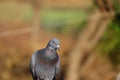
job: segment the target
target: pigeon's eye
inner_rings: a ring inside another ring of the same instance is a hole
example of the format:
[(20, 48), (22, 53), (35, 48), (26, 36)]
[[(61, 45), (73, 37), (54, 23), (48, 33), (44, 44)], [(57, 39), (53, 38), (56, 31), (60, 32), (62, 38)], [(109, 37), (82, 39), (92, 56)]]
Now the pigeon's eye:
[(55, 42), (52, 43), (55, 44)]

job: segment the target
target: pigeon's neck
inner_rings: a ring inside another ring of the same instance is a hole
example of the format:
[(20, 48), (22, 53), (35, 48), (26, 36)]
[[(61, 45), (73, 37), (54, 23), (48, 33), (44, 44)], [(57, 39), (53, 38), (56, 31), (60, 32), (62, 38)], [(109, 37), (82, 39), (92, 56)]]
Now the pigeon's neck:
[(58, 56), (55, 49), (51, 48), (52, 47), (48, 47), (44, 49), (45, 53), (44, 51), (41, 55), (39, 55), (38, 59), (39, 61), (37, 62), (41, 62), (47, 65), (52, 65), (56, 64), (58, 60)]
[(47, 47), (46, 50), (46, 52), (44, 54), (45, 57), (49, 59), (54, 59), (56, 56), (56, 50), (51, 47)]
[(55, 49), (53, 47), (49, 46), (46, 47), (47, 50), (54, 51)]

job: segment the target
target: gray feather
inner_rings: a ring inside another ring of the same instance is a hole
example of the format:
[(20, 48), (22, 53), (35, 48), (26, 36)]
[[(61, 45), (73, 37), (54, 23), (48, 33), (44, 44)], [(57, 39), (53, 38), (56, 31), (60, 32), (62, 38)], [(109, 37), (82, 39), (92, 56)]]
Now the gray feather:
[(32, 55), (30, 62), (30, 70), (32, 74), (32, 77), (36, 76), (35, 75), (35, 68), (36, 56), (37, 52), (34, 52)]
[(59, 59), (56, 65), (56, 72), (55, 72), (57, 76), (59, 74), (60, 70), (60, 56)]
[(58, 47), (58, 46), (60, 43), (58, 39), (54, 38), (52, 39), (51, 39), (46, 47), (46, 48), (39, 50), (38, 50), (35, 52), (33, 54), (31, 58), (30, 65), (30, 69), (32, 74), (33, 80), (54, 80), (58, 74), (60, 70), (60, 58), (56, 51)]

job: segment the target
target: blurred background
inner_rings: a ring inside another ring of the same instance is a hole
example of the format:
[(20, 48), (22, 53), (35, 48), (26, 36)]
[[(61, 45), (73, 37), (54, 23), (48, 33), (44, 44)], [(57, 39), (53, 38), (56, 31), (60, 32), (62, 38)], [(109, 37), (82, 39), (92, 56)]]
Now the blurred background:
[(56, 37), (61, 40), (61, 50), (59, 53), (61, 60), (61, 72), (57, 80), (116, 80), (117, 76), (120, 71), (120, 9), (120, 0), (0, 0), (0, 80), (33, 80), (29, 71), (29, 64), (31, 56), (34, 51), (45, 47), (47, 43), (51, 38)]

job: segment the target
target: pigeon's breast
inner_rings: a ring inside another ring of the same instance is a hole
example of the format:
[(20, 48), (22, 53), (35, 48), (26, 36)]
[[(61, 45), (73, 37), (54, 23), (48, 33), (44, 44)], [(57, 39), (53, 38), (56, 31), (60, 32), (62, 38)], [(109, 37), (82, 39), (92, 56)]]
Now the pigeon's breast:
[(36, 72), (37, 76), (41, 78), (41, 79), (48, 80), (53, 80), (54, 74), (55, 76), (55, 68), (54, 67), (50, 67), (41, 65), (37, 65), (36, 68)]
[(48, 66), (52, 66), (56, 65), (57, 61), (58, 63), (58, 58), (59, 58), (57, 54), (55, 53), (50, 53), (49, 51), (47, 52), (46, 52), (42, 54), (38, 54), (37, 57), (37, 63), (40, 64), (47, 65)]

